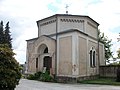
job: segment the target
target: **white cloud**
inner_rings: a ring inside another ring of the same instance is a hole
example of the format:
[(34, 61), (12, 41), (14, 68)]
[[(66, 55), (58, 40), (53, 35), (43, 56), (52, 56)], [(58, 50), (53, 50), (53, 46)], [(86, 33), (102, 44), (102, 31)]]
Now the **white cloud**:
[(116, 51), (118, 50), (119, 47), (120, 49), (119, 42), (117, 42), (118, 34), (119, 31), (115, 32), (116, 31), (115, 29), (116, 27), (120, 27), (120, 22), (119, 24), (120, 20), (120, 13), (119, 15), (120, 11), (120, 0), (101, 0), (101, 2), (95, 4), (93, 3), (88, 5), (87, 10), (87, 14), (90, 16), (99, 23), (100, 23), (99, 30), (100, 28), (101, 32), (104, 32), (106, 36), (108, 36), (109, 39), (112, 39), (113, 47), (112, 45), (112, 50), (114, 53), (114, 55), (116, 55)]
[(116, 27), (120, 27), (120, 4), (120, 0), (4, 0), (0, 1), (0, 17), (4, 22), (10, 21), (10, 25), (13, 39), (13, 45), (14, 51), (17, 53), (16, 58), (20, 63), (24, 63), (26, 59), (25, 57), (26, 51), (26, 39), (30, 39), (36, 37), (37, 37), (37, 26), (36, 21), (46, 17), (50, 16), (54, 14), (65, 14), (66, 9), (65, 8), (66, 4), (70, 5), (69, 6), (68, 10), (69, 12), (69, 14), (88, 15), (99, 23), (100, 23), (100, 25), (99, 27), (102, 32), (105, 32), (105, 36), (106, 35), (111, 39), (113, 39), (114, 46), (112, 48), (114, 52), (118, 49), (115, 48), (119, 48), (119, 44), (117, 41), (118, 34), (117, 32), (113, 32)]

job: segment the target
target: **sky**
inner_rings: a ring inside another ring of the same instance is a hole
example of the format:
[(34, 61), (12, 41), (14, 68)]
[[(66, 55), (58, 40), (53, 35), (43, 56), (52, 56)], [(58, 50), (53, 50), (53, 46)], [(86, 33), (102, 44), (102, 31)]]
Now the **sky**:
[(115, 57), (116, 57), (116, 52), (120, 47), (120, 42), (117, 42), (117, 38), (119, 38), (120, 28), (120, 0), (0, 0), (0, 22), (1, 20), (4, 22), (4, 26), (9, 20), (10, 24), (10, 29), (13, 40), (12, 41), (13, 48), (15, 53), (16, 53), (15, 57), (18, 62), (22, 64), (25, 63), (26, 59), (26, 44), (27, 46), (26, 40), (37, 37), (38, 33), (38, 30), (36, 22), (37, 21), (44, 18), (51, 16), (55, 14), (65, 14), (66, 12), (66, 5), (68, 5), (68, 14), (77, 15), (85, 15), (89, 16), (100, 24), (99, 28), (101, 31), (102, 33), (103, 31), (108, 38), (108, 39), (112, 39), (112, 44), (113, 44), (112, 48), (111, 48)]

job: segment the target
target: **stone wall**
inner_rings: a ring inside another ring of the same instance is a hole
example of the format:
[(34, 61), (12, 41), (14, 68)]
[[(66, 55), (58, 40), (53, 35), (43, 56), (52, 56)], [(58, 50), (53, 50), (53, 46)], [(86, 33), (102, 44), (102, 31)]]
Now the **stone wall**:
[(59, 69), (58, 73), (61, 75), (72, 75), (72, 36), (67, 36), (69, 37), (64, 37), (60, 38), (59, 43), (59, 63), (58, 66), (59, 64), (59, 68), (58, 71)]
[(79, 75), (84, 76), (88, 75), (87, 74), (87, 68), (88, 70), (87, 61), (88, 63), (87, 58), (87, 42), (86, 38), (79, 37)]
[(100, 77), (111, 77), (115, 78), (117, 75), (117, 69), (120, 68), (120, 65), (109, 65), (107, 66), (100, 66)]
[(98, 75), (94, 75), (92, 76), (77, 77), (69, 77), (61, 76), (57, 76), (57, 82), (66, 83), (75, 83), (85, 80), (91, 80), (99, 78), (98, 77)]

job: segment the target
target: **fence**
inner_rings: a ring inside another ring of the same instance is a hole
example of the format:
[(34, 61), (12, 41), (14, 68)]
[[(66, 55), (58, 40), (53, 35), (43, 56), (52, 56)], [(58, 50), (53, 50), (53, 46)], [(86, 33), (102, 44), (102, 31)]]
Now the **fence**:
[(120, 70), (120, 65), (110, 65), (106, 66), (100, 66), (100, 77), (113, 77), (113, 78), (117, 77), (117, 73), (118, 67)]

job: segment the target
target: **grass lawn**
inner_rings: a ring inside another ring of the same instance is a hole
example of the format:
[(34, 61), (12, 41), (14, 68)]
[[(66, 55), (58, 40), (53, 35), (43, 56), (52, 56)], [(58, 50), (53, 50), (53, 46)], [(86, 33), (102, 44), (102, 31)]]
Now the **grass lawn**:
[(120, 86), (120, 82), (116, 82), (116, 79), (110, 78), (98, 78), (100, 79), (90, 80), (79, 81), (79, 83), (88, 84), (94, 84), (107, 85), (115, 85)]

